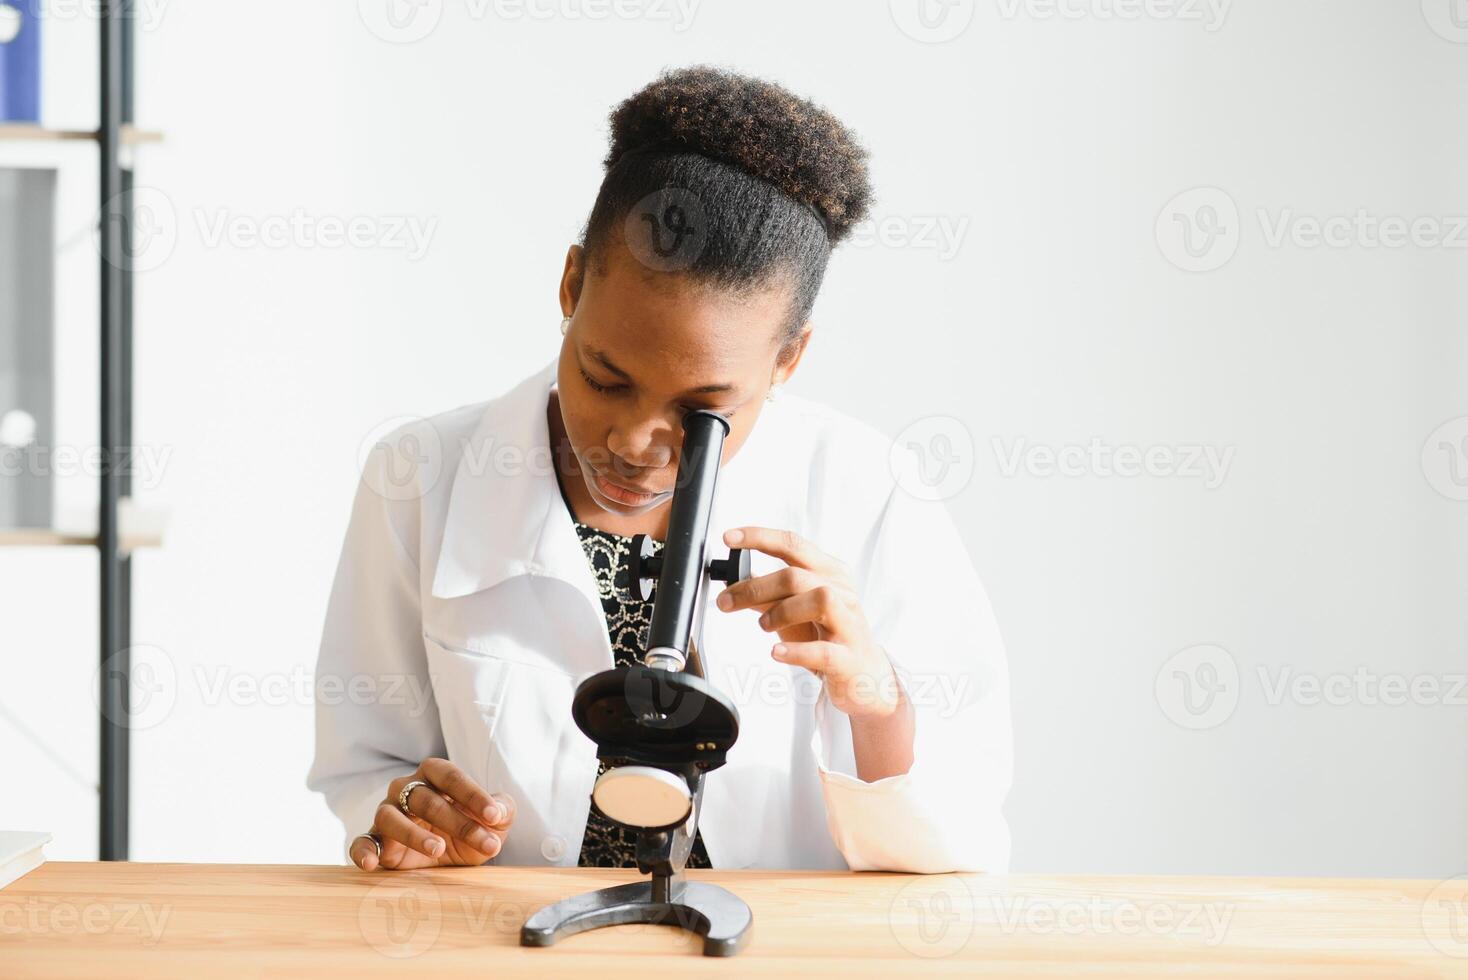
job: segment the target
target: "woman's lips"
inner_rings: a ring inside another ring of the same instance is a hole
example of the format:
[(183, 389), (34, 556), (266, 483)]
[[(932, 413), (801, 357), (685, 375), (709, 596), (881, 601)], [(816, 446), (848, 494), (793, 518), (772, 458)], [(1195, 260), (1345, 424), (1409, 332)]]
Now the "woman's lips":
[(598, 487), (604, 495), (611, 499), (624, 504), (635, 505), (643, 504), (661, 495), (657, 493), (646, 493), (633, 491), (610, 482), (601, 473), (593, 473)]

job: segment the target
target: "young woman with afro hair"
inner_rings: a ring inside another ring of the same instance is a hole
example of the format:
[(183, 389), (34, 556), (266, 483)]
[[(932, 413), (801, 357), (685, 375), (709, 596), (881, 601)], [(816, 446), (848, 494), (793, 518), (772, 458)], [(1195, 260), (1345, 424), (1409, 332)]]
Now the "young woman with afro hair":
[[(737, 705), (741, 730), (722, 767), (706, 775), (689, 867), (1005, 871), (1010, 839), (1001, 809), (1011, 778), (1007, 662), (986, 594), (946, 509), (901, 462), (908, 449), (839, 410), (784, 392), (816, 333), (810, 315), (833, 252), (872, 207), (866, 149), (834, 115), (772, 82), (702, 65), (668, 71), (613, 109), (604, 176), (579, 240), (567, 248), (557, 296), (561, 348), (556, 359), (500, 396), (405, 426), (383, 439), (363, 471), (329, 605), (317, 676), (396, 678), (417, 698), (317, 698), (317, 754), (309, 779), (345, 824), (350, 860), (366, 871), (481, 864), (635, 867), (635, 834), (593, 808), (590, 795), (605, 767), (570, 715), (577, 682), (619, 664), (641, 663), (652, 605), (628, 589), (626, 562), (633, 534), (665, 541), (687, 412), (712, 411), (728, 423), (708, 544), (751, 551), (751, 578), (711, 590), (703, 617), (707, 678)], [(879, 352), (863, 384), (881, 383)]]

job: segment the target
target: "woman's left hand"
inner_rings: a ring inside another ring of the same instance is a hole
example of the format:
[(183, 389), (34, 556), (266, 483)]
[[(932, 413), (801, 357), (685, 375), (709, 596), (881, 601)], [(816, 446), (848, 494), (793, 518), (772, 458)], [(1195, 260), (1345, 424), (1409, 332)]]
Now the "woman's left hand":
[(772, 648), (773, 659), (807, 668), (823, 679), (833, 705), (852, 717), (882, 718), (891, 715), (900, 705), (896, 675), (887, 653), (875, 642), (860, 605), (859, 596), (845, 565), (791, 531), (752, 526), (726, 530), (722, 540), (731, 547), (753, 549), (785, 561), (788, 567), (728, 586), (717, 598), (717, 607), (726, 612), (752, 608), (761, 612), (760, 628), (778, 634), (782, 642)]

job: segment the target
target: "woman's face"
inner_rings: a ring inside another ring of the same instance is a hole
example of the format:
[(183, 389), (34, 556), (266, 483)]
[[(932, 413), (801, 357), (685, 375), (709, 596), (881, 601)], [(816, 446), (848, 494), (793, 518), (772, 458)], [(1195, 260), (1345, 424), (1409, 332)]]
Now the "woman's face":
[(723, 445), (722, 463), (732, 458), (752, 429), (772, 383), (783, 383), (797, 365), (805, 340), (784, 365), (777, 365), (777, 336), (792, 297), (787, 285), (741, 296), (691, 283), (676, 274), (651, 270), (617, 243), (609, 251), (605, 273), (582, 269), (583, 255), (578, 245), (571, 248), (561, 286), (562, 313), (572, 318), (559, 359), (558, 386), (561, 414), (579, 473), (592, 501), (604, 511), (624, 518), (647, 514), (671, 502), (683, 437), (682, 418), (690, 410), (703, 409), (725, 416), (731, 429)]

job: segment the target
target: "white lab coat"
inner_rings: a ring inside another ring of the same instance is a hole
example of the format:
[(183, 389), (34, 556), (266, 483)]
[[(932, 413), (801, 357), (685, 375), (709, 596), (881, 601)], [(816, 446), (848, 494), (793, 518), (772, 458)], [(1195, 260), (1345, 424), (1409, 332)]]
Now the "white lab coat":
[[(550, 467), (547, 398), (557, 379), (554, 361), (500, 397), (401, 426), (383, 439), (364, 467), (329, 602), (317, 669), (316, 756), (307, 780), (343, 822), (347, 839), (368, 829), (388, 783), (432, 756), (452, 759), (489, 791), (512, 795), (519, 813), (494, 864), (576, 866), (597, 767), (595, 748), (571, 720), (571, 698), (579, 680), (614, 665), (597, 586)], [(915, 762), (909, 772), (867, 783), (856, 776), (848, 717), (832, 705), (814, 674), (770, 658), (776, 635), (760, 630), (755, 611), (722, 612), (712, 602), (722, 585), (709, 589), (702, 615), (709, 678), (737, 703), (741, 729), (725, 766), (707, 775), (699, 826), (714, 868), (893, 870), (918, 873), (1007, 870), (1011, 842), (1001, 807), (1011, 782), (1012, 756), (1006, 657), (988, 599), (944, 504), (920, 500), (899, 486), (889, 465), (890, 440), (865, 424), (812, 401), (784, 393), (765, 406), (748, 440), (720, 471), (708, 540), (710, 558), (726, 555), (722, 532), (742, 524), (791, 529), (847, 563), (858, 585), (869, 624), (896, 667), (915, 709)], [(784, 563), (756, 552), (753, 574), (772, 572)]]

